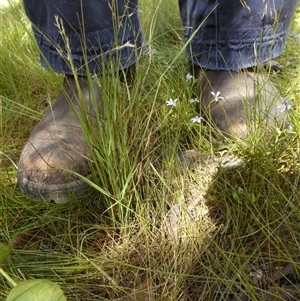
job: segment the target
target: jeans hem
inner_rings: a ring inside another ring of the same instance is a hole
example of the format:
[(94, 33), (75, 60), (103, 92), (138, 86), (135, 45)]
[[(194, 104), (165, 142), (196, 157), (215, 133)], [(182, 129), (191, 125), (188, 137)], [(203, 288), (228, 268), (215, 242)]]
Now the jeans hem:
[(230, 43), (221, 42), (217, 45), (211, 45), (207, 42), (199, 41), (198, 43), (195, 39), (191, 44), (190, 47), (186, 52), (190, 62), (193, 65), (201, 67), (205, 69), (228, 71), (228, 70), (235, 71), (259, 65), (265, 63), (265, 62), (275, 58), (284, 52), (287, 33), (277, 34), (276, 38), (272, 37), (262, 42), (253, 40), (252, 42), (242, 43), (236, 43), (235, 41)]
[(101, 74), (102, 72), (103, 66), (112, 63), (116, 70), (125, 69), (135, 64), (137, 60), (141, 57), (144, 52), (144, 48), (142, 45), (142, 38), (138, 41), (132, 42), (128, 41), (120, 45), (105, 52), (101, 51), (101, 49), (88, 48), (85, 52), (89, 55), (84, 56), (81, 50), (81, 54), (71, 53), (71, 54), (66, 51), (62, 54), (51, 44), (49, 44), (42, 39), (36, 38), (41, 52), (41, 65), (46, 69), (52, 70), (58, 73), (71, 74), (86, 75), (88, 71), (92, 74)]

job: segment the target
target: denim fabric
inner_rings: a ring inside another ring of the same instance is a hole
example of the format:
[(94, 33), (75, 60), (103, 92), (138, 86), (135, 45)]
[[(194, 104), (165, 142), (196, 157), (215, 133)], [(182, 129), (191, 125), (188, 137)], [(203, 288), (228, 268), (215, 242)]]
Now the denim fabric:
[(187, 48), (187, 54), (192, 64), (208, 69), (215, 70), (235, 70), (251, 67), (274, 58), (279, 55), (284, 51), (285, 42), (292, 17), (297, 5), (298, 0), (179, 0), (180, 12), (184, 28), (184, 40), (190, 42)]
[[(24, 0), (25, 9), (32, 23), (36, 39), (42, 54), (42, 66), (54, 69), (56, 72), (71, 73), (70, 60), (74, 65), (77, 73), (84, 74), (88, 70), (93, 73), (101, 73), (102, 59), (113, 58), (116, 68), (126, 68), (135, 63), (142, 51), (143, 37), (140, 25), (138, 11), (138, 0)], [(290, 23), (297, 4), (298, 0), (179, 0), (179, 7), (184, 29), (184, 39), (189, 42), (187, 49), (187, 54), (192, 64), (213, 70), (235, 70), (250, 67), (276, 57), (284, 51), (284, 45)]]
[(140, 26), (137, 0), (35, 0), (24, 0), (24, 5), (27, 15), (33, 24), (33, 28), (37, 43), (41, 51), (41, 63), (44, 67), (53, 69), (54, 71), (69, 74), (73, 73), (70, 62), (74, 65), (74, 68), (78, 74), (85, 74), (87, 70), (93, 73), (100, 73), (104, 61), (108, 61), (108, 58), (112, 59), (117, 68), (126, 68), (134, 64), (141, 52), (143, 38)]

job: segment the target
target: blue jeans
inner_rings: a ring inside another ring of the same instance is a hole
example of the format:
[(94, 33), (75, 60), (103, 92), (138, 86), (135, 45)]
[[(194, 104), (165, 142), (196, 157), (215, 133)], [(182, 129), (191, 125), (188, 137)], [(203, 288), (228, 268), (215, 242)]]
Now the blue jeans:
[(180, 11), (184, 27), (184, 37), (185, 41), (192, 40), (187, 50), (188, 56), (192, 64), (206, 69), (215, 70), (237, 70), (254, 66), (265, 62), (278, 56), (284, 51), (285, 43), (291, 21), (299, 0), (188, 0), (179, 0)]
[[(75, 71), (79, 74), (84, 74), (88, 71), (94, 73), (100, 73), (104, 62), (112, 61), (116, 68), (126, 68), (134, 64), (143, 52), (143, 35), (139, 19), (138, 0), (37, 0), (24, 0), (24, 5), (28, 16), (32, 23), (37, 43), (41, 51), (41, 62), (44, 67), (51, 68), (57, 72), (69, 74)], [(284, 50), (285, 42), (292, 17), (299, 0), (179, 0), (179, 8), (184, 30), (184, 39), (188, 44), (186, 52), (191, 64), (212, 70), (237, 70), (260, 64), (281, 54)]]

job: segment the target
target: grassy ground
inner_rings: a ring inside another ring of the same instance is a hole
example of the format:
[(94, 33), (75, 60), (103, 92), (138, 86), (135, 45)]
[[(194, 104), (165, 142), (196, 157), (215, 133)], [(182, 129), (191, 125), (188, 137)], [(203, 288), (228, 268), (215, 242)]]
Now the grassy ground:
[[(14, 247), (10, 257), (1, 263), (1, 267), (17, 282), (27, 279), (43, 278), (60, 283), (69, 300), (299, 300), (286, 297), (290, 290), (300, 289), (300, 252), (299, 137), (300, 53), (299, 49), (300, 17), (299, 7), (292, 26), (292, 34), (288, 40), (286, 52), (277, 60), (282, 66), (282, 72), (270, 75), (283, 94), (291, 100), (293, 105), (292, 116), (294, 131), (277, 133), (271, 137), (254, 135), (242, 143), (225, 140), (217, 145), (211, 143), (211, 128), (189, 122), (197, 114), (188, 102), (193, 96), (191, 85), (186, 82), (187, 62), (182, 53), (181, 26), (176, 1), (141, 1), (141, 15), (150, 51), (155, 50), (156, 54), (145, 58), (138, 64), (136, 85), (130, 91), (115, 78), (101, 78), (99, 83), (103, 89), (103, 96), (112, 100), (109, 111), (115, 121), (107, 127), (109, 134), (99, 137), (99, 133), (91, 132), (88, 138), (97, 151), (92, 155), (94, 192), (84, 198), (57, 205), (38, 202), (29, 199), (16, 188), (16, 170), (6, 157), (0, 156), (0, 241)], [(61, 88), (62, 77), (39, 66), (38, 53), (29, 24), (19, 4), (0, 11), (1, 42), (0, 71), (0, 150), (17, 162), (22, 147), (32, 129)], [(189, 170), (178, 165), (175, 153), (185, 149), (194, 149), (206, 155), (238, 155), (245, 163), (233, 170), (217, 169), (211, 164)], [(6, 280), (0, 275), (0, 300), (5, 299), (10, 289)], [(164, 104), (168, 98), (179, 98), (179, 103), (173, 110)], [(163, 167), (163, 172), (156, 167), (158, 160)]]

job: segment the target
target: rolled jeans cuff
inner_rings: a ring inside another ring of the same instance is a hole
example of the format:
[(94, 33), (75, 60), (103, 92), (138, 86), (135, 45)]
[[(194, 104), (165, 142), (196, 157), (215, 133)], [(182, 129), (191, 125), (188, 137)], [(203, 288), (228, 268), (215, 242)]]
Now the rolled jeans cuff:
[(24, 0), (24, 5), (27, 15), (31, 21), (35, 37), (41, 53), (41, 64), (45, 67), (61, 73), (71, 74), (75, 72), (78, 74), (83, 75), (88, 72), (98, 74), (102, 72), (102, 68), (108, 64), (116, 69), (126, 68), (134, 64), (141, 55), (143, 51), (143, 35), (140, 24), (138, 5), (138, 0), (90, 0), (86, 1), (76, 0)]
[(254, 66), (265, 62), (278, 56), (284, 51), (285, 41), (289, 31), (289, 27), (295, 10), (297, 6), (298, 0), (271, 0), (273, 1), (254, 0), (179, 0), (179, 4), (180, 12), (184, 28), (184, 39), (187, 44), (186, 53), (191, 63), (206, 69), (217, 70), (237, 70)]

